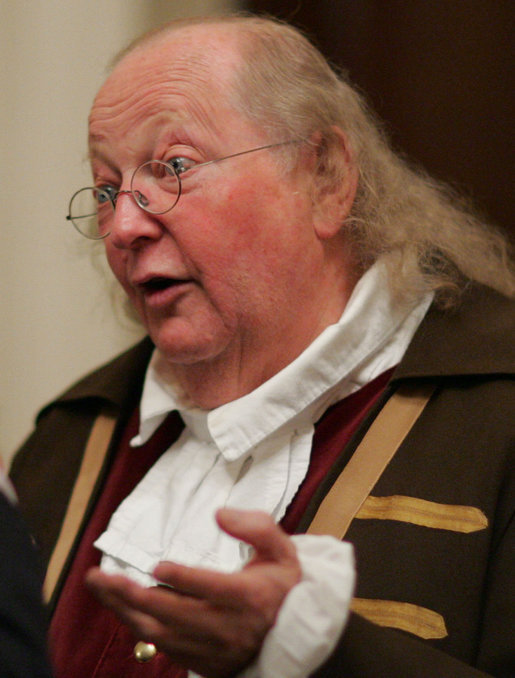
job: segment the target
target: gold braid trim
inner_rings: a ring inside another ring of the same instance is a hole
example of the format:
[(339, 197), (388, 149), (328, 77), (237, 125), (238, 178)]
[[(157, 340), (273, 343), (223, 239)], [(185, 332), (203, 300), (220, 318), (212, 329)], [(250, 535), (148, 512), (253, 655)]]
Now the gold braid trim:
[(484, 513), (478, 508), (470, 506), (443, 504), (408, 496), (395, 495), (383, 497), (368, 496), (356, 516), (359, 519), (393, 520), (410, 523), (436, 529), (441, 529), (463, 533), (468, 533), (483, 530), (488, 526), (488, 520)]
[(440, 639), (448, 636), (444, 618), (439, 614), (429, 609), (409, 603), (385, 600), (354, 598), (351, 604), (351, 609), (356, 613), (379, 626), (394, 628), (409, 632), (424, 639)]

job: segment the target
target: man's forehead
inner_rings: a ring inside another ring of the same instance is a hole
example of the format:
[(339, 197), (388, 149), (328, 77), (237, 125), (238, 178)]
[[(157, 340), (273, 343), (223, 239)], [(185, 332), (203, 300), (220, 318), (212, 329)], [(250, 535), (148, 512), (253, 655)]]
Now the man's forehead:
[[(137, 112), (144, 102), (153, 104), (156, 112), (164, 102), (184, 96), (190, 106), (194, 108), (191, 112), (207, 122), (208, 117), (226, 104), (232, 108), (230, 103), (237, 58), (230, 44), (215, 32), (210, 35), (208, 43), (202, 42), (205, 26), (196, 26), (178, 30), (137, 47), (119, 62), (100, 90), (94, 102), (90, 117), (90, 133), (95, 137), (96, 129), (106, 117), (111, 118), (130, 110)], [(182, 113), (176, 110), (175, 115), (180, 118)]]

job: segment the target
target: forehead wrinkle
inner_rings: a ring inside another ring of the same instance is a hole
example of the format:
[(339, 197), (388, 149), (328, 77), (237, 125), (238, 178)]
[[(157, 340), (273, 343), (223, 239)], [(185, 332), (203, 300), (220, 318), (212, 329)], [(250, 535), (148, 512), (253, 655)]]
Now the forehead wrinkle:
[[(90, 115), (90, 143), (103, 140), (107, 137), (101, 131), (106, 122), (111, 129), (116, 129), (122, 116), (128, 115), (131, 124), (136, 124), (151, 114), (162, 112), (174, 113), (183, 121), (192, 118), (203, 125), (217, 130), (218, 125), (220, 104), (230, 106), (230, 97), (225, 95), (222, 100), (218, 93), (223, 80), (212, 62), (208, 62), (203, 55), (187, 54), (174, 54), (169, 65), (160, 53), (156, 63), (156, 55), (139, 56), (137, 60), (126, 57), (113, 72), (99, 92), (94, 102)], [(224, 84), (224, 92), (233, 90), (226, 76)], [(113, 85), (117, 95), (112, 96)]]

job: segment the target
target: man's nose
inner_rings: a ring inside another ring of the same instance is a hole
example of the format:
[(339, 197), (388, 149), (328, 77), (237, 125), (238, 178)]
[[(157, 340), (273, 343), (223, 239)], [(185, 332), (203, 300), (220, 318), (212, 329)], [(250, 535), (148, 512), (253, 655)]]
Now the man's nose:
[(138, 205), (131, 191), (123, 190), (118, 193), (109, 237), (112, 241), (115, 247), (122, 249), (129, 249), (141, 246), (145, 242), (149, 240), (154, 240), (160, 237), (162, 230), (159, 223), (153, 215), (147, 212)]

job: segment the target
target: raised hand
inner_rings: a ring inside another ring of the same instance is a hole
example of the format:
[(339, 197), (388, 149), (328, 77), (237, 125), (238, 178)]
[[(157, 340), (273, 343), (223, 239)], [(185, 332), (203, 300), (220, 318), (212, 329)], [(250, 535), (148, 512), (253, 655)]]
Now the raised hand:
[(112, 609), (132, 630), (141, 639), (155, 644), (158, 649), (167, 653), (175, 662), (208, 678), (220, 678), (233, 675), (246, 666), (259, 651), (266, 634), (273, 625), (282, 602), (289, 591), (301, 578), (301, 571), (295, 548), (288, 536), (265, 513), (224, 508), (218, 511), (216, 516), (219, 526), (230, 535), (251, 545), (254, 549), (254, 555), (247, 565), (237, 573), (227, 574), (201, 568), (193, 568), (170, 562), (162, 562), (155, 568), (154, 575), (165, 586), (145, 589), (120, 575), (108, 575), (95, 568), (87, 573), (87, 583), (103, 604)]

